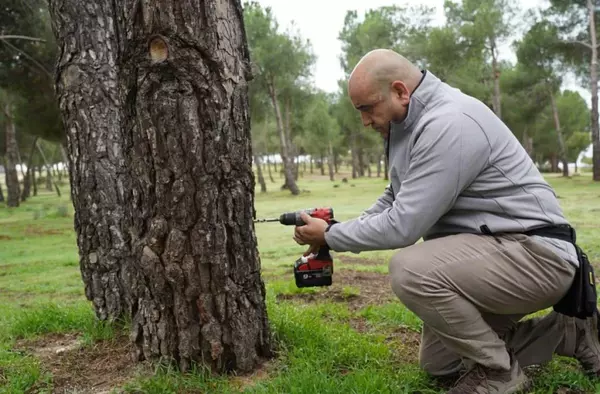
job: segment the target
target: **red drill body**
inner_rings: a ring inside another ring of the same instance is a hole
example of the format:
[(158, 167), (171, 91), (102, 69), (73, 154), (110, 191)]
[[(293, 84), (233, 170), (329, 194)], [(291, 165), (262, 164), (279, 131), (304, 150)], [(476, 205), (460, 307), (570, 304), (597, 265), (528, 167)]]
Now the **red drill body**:
[[(333, 262), (328, 246), (322, 246), (319, 250), (316, 256), (305, 254), (297, 260), (294, 265), (294, 274), (297, 287), (328, 286), (332, 284)], [(257, 222), (273, 222), (277, 221), (284, 225), (288, 225), (301, 226), (305, 224), (300, 215), (303, 211), (312, 217), (324, 220), (328, 223), (331, 223), (333, 219), (333, 209), (329, 207), (322, 207), (293, 212), (282, 213), (279, 218), (265, 219), (254, 220)]]

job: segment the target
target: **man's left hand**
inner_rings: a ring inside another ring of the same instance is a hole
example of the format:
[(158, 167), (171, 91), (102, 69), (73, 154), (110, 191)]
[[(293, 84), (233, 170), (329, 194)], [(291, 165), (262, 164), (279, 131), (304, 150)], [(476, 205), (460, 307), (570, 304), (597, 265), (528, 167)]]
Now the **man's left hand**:
[(325, 231), (328, 227), (328, 223), (322, 219), (312, 217), (303, 211), (300, 215), (305, 224), (302, 226), (296, 226), (293, 239), (299, 244), (302, 245), (321, 246), (326, 244), (325, 239)]

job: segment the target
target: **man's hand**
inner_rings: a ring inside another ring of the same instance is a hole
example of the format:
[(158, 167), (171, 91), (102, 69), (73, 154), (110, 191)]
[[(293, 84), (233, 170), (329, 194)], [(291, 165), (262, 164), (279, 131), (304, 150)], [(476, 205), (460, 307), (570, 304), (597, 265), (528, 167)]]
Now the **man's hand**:
[(301, 212), (300, 216), (306, 225), (300, 226), (296, 226), (293, 239), (300, 245), (310, 245), (309, 251), (318, 251), (318, 248), (326, 244), (325, 239), (325, 231), (329, 224), (324, 220), (312, 217), (305, 212)]

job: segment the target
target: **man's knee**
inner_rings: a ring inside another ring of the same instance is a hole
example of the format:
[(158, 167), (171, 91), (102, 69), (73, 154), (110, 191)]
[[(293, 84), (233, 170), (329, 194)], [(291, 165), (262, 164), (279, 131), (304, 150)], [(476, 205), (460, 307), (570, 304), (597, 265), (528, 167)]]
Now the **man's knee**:
[(422, 272), (423, 266), (427, 264), (426, 259), (414, 252), (409, 247), (395, 254), (390, 261), (389, 266), (390, 281), (392, 289), (395, 294), (400, 300), (404, 304), (411, 310), (416, 302), (422, 302), (424, 294), (422, 287), (422, 282), (423, 276)]

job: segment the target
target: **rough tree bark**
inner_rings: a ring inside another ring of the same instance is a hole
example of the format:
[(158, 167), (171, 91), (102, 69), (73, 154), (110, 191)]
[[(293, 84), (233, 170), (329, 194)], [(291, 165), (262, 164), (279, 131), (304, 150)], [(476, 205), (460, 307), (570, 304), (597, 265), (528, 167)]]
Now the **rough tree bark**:
[[(247, 89), (249, 58), (239, 0), (210, 0), (187, 2), (172, 0), (126, 1), (118, 7), (112, 0), (90, 3), (80, 0), (55, 0), (51, 4), (63, 48), (71, 43), (75, 52), (63, 50), (59, 81), (63, 81), (61, 101), (70, 132), (69, 154), (73, 157), (84, 156), (85, 160), (70, 162), (72, 177), (79, 179), (91, 164), (99, 167), (95, 151), (79, 152), (79, 143), (89, 149), (90, 134), (96, 132), (97, 123), (89, 122), (89, 115), (97, 111), (118, 120), (109, 138), (116, 138), (116, 144), (104, 140), (109, 158), (118, 149), (118, 169), (124, 169), (122, 181), (109, 186), (127, 215), (132, 257), (127, 263), (133, 274), (121, 282), (130, 285), (132, 339), (136, 346), (138, 359), (171, 358), (185, 371), (194, 361), (206, 363), (216, 371), (249, 371), (271, 353), (264, 284), (260, 276), (260, 263), (253, 224), (254, 184)], [(82, 51), (89, 53), (91, 48), (99, 61), (97, 67), (106, 70), (113, 79), (110, 86), (117, 86), (118, 94), (94, 105), (74, 89), (103, 78), (85, 73), (86, 67), (71, 64)], [(107, 65), (117, 64), (117, 77)], [(89, 29), (100, 20), (103, 28)], [(116, 41), (109, 39), (113, 25)], [(120, 53), (118, 58), (107, 55), (112, 51)], [(65, 78), (71, 82), (67, 90), (64, 85)]]
[(18, 207), (20, 204), (20, 188), (17, 169), (16, 166), (18, 162), (18, 147), (15, 128), (12, 116), (11, 105), (7, 103), (3, 107), (5, 118), (5, 172), (5, 179), (7, 191), (6, 203), (8, 207)]
[[(129, 189), (125, 174), (124, 150), (131, 145), (119, 132), (123, 121), (118, 85), (119, 40), (112, 0), (106, 0), (90, 3), (79, 0), (51, 0), (49, 4), (59, 48), (56, 83), (57, 96), (67, 135), (67, 145), (70, 173), (71, 199), (75, 209), (74, 224), (77, 236), (80, 268), (87, 298), (92, 301), (99, 319), (114, 321), (124, 316), (128, 312), (129, 266), (128, 261), (130, 254), (127, 230), (129, 226), (127, 204)], [(41, 147), (37, 145), (50, 177), (50, 167)]]

